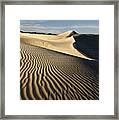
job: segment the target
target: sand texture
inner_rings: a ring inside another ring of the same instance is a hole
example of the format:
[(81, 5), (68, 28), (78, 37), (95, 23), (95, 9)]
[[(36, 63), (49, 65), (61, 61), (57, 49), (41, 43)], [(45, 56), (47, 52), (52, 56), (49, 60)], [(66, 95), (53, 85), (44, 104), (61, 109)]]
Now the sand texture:
[[(98, 61), (86, 56), (79, 51), (73, 47), (74, 37), (69, 33), (70, 34), (50, 35), (38, 35), (34, 34), (22, 33), (20, 35), (20, 91), (21, 99), (24, 100), (98, 100), (99, 98), (99, 78)], [(48, 41), (48, 45), (42, 45), (42, 43)]]
[(28, 44), (29, 44), (45, 48), (55, 51), (63, 53), (70, 55), (76, 56), (79, 57), (90, 60), (94, 60), (84, 55), (78, 51), (73, 47), (73, 44), (75, 41), (73, 36), (67, 37), (68, 36), (73, 33), (70, 31), (64, 33), (63, 33), (64, 34), (54, 35), (46, 35), (36, 34), (22, 33), (20, 34), (21, 42), (23, 41), (24, 42)]

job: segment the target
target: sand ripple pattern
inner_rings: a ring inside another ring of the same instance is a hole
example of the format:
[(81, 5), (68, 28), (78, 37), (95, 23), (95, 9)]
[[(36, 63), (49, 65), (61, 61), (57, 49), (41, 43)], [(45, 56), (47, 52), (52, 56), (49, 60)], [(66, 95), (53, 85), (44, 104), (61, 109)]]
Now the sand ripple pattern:
[(59, 53), (42, 48), (33, 46), (23, 43), (21, 43), (20, 48), (21, 46), (20, 55), (21, 59), (20, 60), (20, 91), (21, 99), (24, 100), (98, 100), (99, 98), (99, 82), (98, 71), (96, 67), (93, 67), (99, 64), (98, 63), (94, 63), (94, 61), (90, 61), (71, 56), (62, 54), (63, 53)]

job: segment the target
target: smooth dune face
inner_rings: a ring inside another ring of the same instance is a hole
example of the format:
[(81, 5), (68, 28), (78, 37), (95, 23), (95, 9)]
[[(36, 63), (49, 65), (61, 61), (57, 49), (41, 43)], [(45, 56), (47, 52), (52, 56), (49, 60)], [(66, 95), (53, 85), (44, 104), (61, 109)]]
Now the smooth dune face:
[[(99, 87), (98, 68), (98, 62), (77, 57), (67, 55), (46, 49), (41, 47), (35, 46), (32, 44), (27, 43), (26, 41), (27, 40), (22, 38), (20, 45), (20, 53), (21, 57), (20, 62), (20, 89), (21, 99), (24, 100), (88, 100), (98, 100), (99, 98)], [(29, 37), (30, 41), (32, 41), (31, 37), (30, 39)]]
[(56, 35), (49, 35), (37, 34), (21, 33), (20, 36), (20, 41), (28, 44), (37, 46), (49, 49), (55, 51), (63, 53), (74, 56), (90, 60), (95, 60), (84, 55), (78, 51), (74, 48), (73, 44), (75, 41), (73, 37), (74, 36), (68, 37), (66, 36), (69, 36), (71, 33), (71, 31), (69, 31), (62, 34)]

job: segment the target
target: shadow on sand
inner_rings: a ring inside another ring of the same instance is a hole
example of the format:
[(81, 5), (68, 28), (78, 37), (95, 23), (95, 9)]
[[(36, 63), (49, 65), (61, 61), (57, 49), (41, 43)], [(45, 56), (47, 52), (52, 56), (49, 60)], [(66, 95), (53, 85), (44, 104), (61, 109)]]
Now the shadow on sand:
[(75, 49), (76, 49), (88, 57), (98, 60), (99, 60), (99, 35), (87, 34), (80, 34), (82, 35), (77, 34), (73, 36), (75, 40), (75, 43), (73, 45)]

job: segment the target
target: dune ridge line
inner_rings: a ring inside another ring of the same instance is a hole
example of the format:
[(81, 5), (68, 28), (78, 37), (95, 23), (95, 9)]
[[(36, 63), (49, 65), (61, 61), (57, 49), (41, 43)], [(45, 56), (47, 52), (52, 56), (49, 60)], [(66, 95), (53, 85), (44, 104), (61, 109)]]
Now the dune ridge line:
[(77, 33), (73, 31), (69, 31), (56, 35), (52, 35), (38, 34), (22, 33), (20, 33), (20, 41), (22, 42), (36, 46), (45, 48), (51, 50), (63, 53), (77, 57), (78, 57), (89, 60), (95, 60), (95, 59), (90, 58), (84, 55), (78, 51), (74, 48), (73, 44), (75, 41), (73, 37), (74, 36), (72, 35)]

